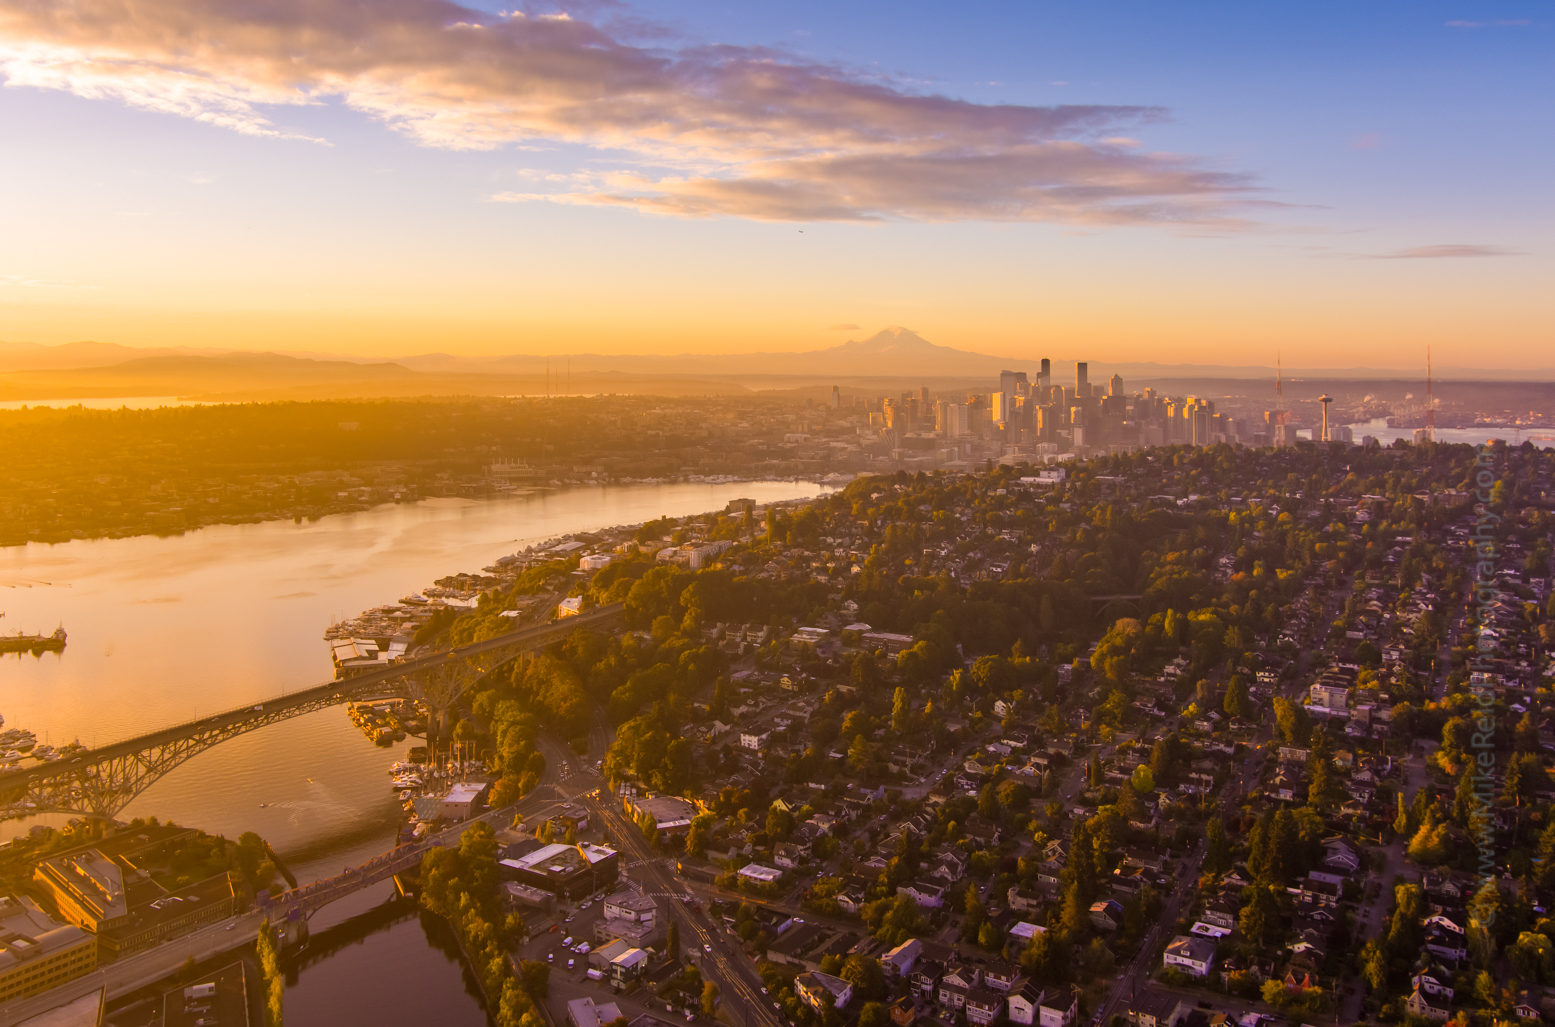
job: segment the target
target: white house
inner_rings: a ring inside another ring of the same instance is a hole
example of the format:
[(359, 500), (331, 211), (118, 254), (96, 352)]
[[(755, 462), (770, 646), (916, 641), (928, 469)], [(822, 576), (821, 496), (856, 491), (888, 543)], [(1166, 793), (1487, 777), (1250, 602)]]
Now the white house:
[(1215, 960), (1216, 946), (1214, 942), (1207, 939), (1188, 935), (1177, 935), (1166, 948), (1163, 959), (1165, 966), (1175, 968), (1194, 976), (1206, 977)]
[(751, 750), (759, 750), (765, 747), (770, 736), (770, 732), (766, 731), (758, 732), (741, 732), (741, 746)]

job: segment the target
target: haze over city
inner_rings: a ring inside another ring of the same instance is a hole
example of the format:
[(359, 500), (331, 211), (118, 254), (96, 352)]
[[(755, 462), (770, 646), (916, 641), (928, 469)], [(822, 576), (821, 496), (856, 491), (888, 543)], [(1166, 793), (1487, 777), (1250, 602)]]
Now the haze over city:
[(1550, 304), (1552, 27), (1548, 3), (834, 5), (602, 0), (0, 0), (0, 736), (0, 1027), (1434, 1027), (1536, 1027), (1555, 1018), (1555, 311)]

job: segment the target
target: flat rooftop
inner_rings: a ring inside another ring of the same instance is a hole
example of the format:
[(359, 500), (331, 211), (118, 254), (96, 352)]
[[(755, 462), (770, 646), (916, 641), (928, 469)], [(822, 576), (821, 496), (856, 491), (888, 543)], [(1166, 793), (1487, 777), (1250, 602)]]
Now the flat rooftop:
[(541, 848), (517, 858), (502, 861), (503, 865), (539, 874), (565, 874), (573, 872), (587, 865), (598, 863), (616, 854), (616, 850), (590, 843), (581, 843), (574, 845), (555, 843)]

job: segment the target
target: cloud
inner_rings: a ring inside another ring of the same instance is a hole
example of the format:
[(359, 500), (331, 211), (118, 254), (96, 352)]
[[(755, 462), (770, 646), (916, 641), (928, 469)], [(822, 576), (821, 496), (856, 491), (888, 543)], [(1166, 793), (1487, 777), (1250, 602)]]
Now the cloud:
[(1383, 142), (1382, 136), (1376, 132), (1369, 132), (1355, 138), (1351, 143), (1351, 148), (1357, 150), (1370, 150), (1378, 148)]
[(826, 330), (831, 331), (852, 331), (861, 330), (861, 326), (853, 323), (839, 323), (831, 326)]
[(1459, 257), (1487, 257), (1520, 255), (1521, 251), (1498, 246), (1470, 244), (1439, 244), (1400, 250), (1391, 253), (1372, 255), (1378, 259), (1450, 258)]
[(1467, 29), (1475, 29), (1489, 27), (1524, 27), (1532, 24), (1530, 19), (1513, 19), (1511, 20), (1496, 20), (1481, 22), (1462, 20), (1454, 20), (1446, 22), (1447, 27)]
[(1241, 224), (1227, 212), (1253, 188), (1250, 180), (1192, 157), (1137, 151), (1121, 130), (1161, 121), (1166, 112), (1149, 106), (979, 104), (918, 92), (871, 72), (803, 60), (769, 49), (713, 45), (639, 47), (625, 40), (653, 37), (655, 28), (627, 21), (616, 3), (571, 3), (562, 14), (485, 13), (444, 0), (309, 0), (74, 0), (0, 0), (0, 70), (8, 86), (53, 89), (192, 119), (257, 137), (316, 138), (278, 123), (279, 109), (335, 103), (366, 113), (423, 146), (471, 150), (569, 144), (588, 146), (616, 180), (593, 187), (575, 184), (547, 192), (500, 194), (493, 199), (613, 206), (680, 217), (726, 216), (770, 220), (1033, 220), (1096, 224), (1192, 225), (1216, 231)]

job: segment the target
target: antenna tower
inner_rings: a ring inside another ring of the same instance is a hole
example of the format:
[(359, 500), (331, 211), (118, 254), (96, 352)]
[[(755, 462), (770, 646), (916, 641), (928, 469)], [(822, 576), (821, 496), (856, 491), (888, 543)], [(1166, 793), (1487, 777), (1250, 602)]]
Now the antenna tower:
[(1275, 425), (1275, 435), (1274, 446), (1286, 446), (1288, 442), (1286, 436), (1286, 414), (1283, 401), (1282, 354), (1277, 350), (1277, 371)]
[(1428, 372), (1427, 387), (1426, 437), (1429, 442), (1435, 442), (1434, 433), (1435, 424), (1434, 411), (1433, 380), (1430, 348), (1428, 345), (1427, 352), (1427, 368)]

